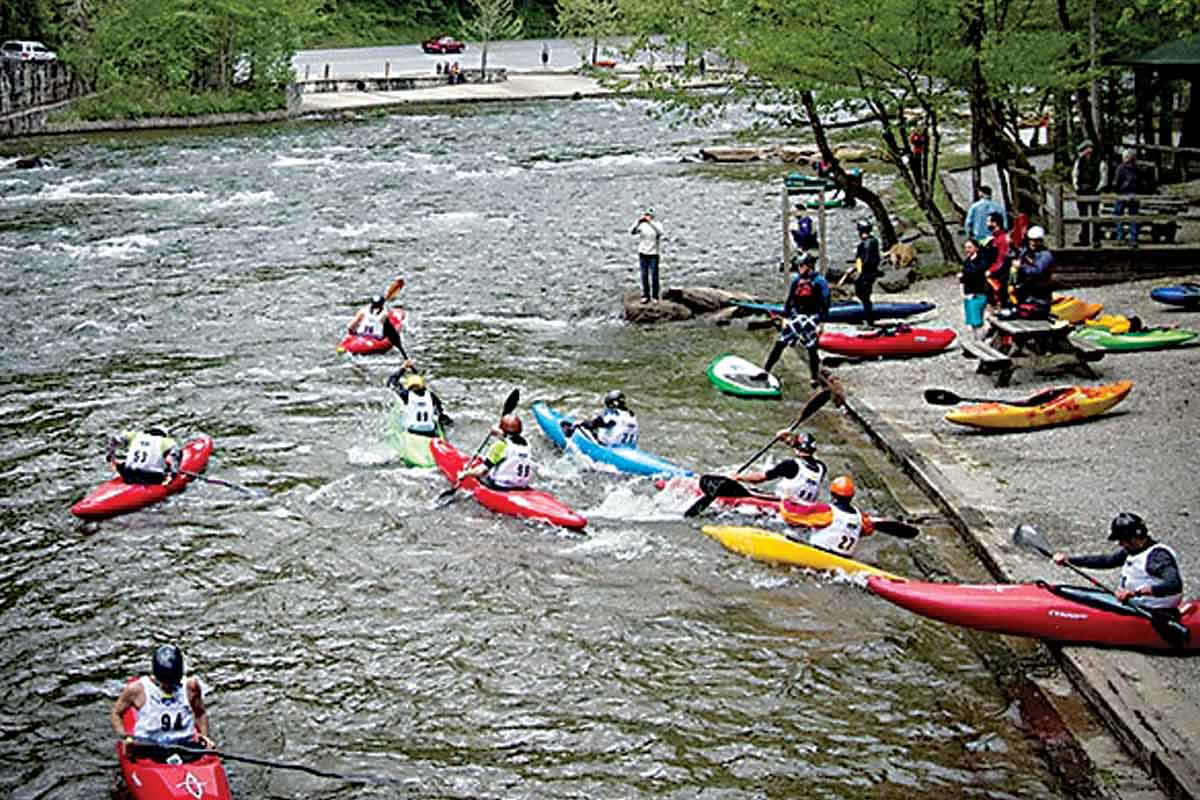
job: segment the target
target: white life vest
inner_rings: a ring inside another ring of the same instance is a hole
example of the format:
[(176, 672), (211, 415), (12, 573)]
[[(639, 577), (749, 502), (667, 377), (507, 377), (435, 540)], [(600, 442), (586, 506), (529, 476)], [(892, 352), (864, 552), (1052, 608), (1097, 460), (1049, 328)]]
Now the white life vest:
[(378, 339), (384, 338), (384, 321), (387, 315), (386, 307), (378, 312), (372, 312), (369, 307), (364, 312), (357, 327), (357, 334), (363, 336)]
[(790, 499), (798, 503), (813, 503), (817, 501), (819, 491), (826, 473), (826, 468), (824, 464), (818, 461), (814, 469), (805, 459), (792, 459), (798, 466), (798, 474), (793, 478), (785, 478), (780, 480), (777, 485), (777, 490), (783, 499)]
[(846, 511), (831, 504), (832, 521), (829, 525), (813, 532), (809, 538), (809, 544), (824, 550), (848, 557), (852, 556), (862, 533), (862, 516), (857, 510)]
[(133, 734), (135, 738), (152, 740), (161, 744), (176, 743), (191, 739), (194, 733), (194, 717), (187, 695), (187, 676), (173, 696), (168, 697), (156, 683), (147, 676), (142, 676), (139, 680), (144, 690), (145, 702), (138, 712)]
[(166, 473), (167, 466), (163, 451), (164, 438), (143, 433), (138, 433), (134, 438), (127, 451), (124, 464), (128, 468), (145, 472)]
[[(1127, 557), (1121, 572), (1121, 587), (1135, 593), (1142, 588), (1154, 584), (1157, 580), (1146, 571), (1147, 562), (1151, 553), (1160, 548), (1168, 552), (1178, 563), (1178, 559), (1174, 551), (1165, 545), (1157, 543), (1138, 554)], [(1182, 600), (1182, 593), (1165, 596), (1143, 596), (1136, 599), (1137, 605), (1150, 608), (1173, 608), (1179, 606)]]
[(504, 459), (490, 471), (490, 480), (497, 487), (508, 489), (515, 489), (526, 488), (530, 485), (536, 466), (531, 457), (531, 449), (528, 444), (520, 445), (508, 440), (506, 446)]
[(637, 445), (639, 434), (639, 424), (634, 414), (628, 410), (618, 409), (605, 409), (601, 415), (604, 420), (614, 422), (611, 426), (597, 429), (596, 434), (597, 441), (601, 444), (608, 447), (620, 446), (633, 447)]
[(436, 429), (436, 415), (431, 394), (427, 390), (420, 393), (410, 389), (407, 396), (404, 419), (404, 426), (409, 432), (424, 433), (434, 433)]

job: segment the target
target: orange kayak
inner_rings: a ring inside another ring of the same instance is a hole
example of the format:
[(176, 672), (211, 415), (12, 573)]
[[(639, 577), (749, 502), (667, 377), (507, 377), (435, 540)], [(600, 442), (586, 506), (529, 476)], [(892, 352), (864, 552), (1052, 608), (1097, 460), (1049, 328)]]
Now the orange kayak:
[(1039, 393), (1023, 401), (978, 403), (964, 406), (947, 413), (945, 417), (949, 422), (972, 427), (996, 430), (1024, 430), (1071, 423), (1104, 413), (1118, 404), (1128, 395), (1133, 386), (1133, 381), (1122, 381), (1112, 384), (1097, 386), (1071, 386), (1054, 388)]
[(1051, 312), (1055, 317), (1073, 324), (1077, 324), (1095, 316), (1103, 309), (1103, 304), (1097, 303), (1089, 303), (1071, 296), (1055, 296), (1052, 301)]

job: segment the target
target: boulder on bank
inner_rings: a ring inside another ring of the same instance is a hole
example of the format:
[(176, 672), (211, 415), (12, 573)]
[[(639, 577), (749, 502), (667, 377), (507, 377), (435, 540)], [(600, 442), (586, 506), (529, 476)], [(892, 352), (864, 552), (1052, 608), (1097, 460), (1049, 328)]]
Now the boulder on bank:
[(694, 315), (690, 308), (680, 303), (662, 300), (643, 303), (639, 292), (635, 291), (626, 293), (623, 298), (624, 312), (624, 317), (627, 321), (639, 324), (650, 324), (691, 319)]
[(733, 301), (754, 299), (745, 293), (729, 291), (713, 287), (670, 287), (662, 293), (662, 300), (642, 303), (640, 292), (635, 291), (627, 292), (623, 297), (624, 316), (627, 321), (642, 324), (686, 320), (702, 314), (722, 313), (722, 309), (734, 314), (737, 310), (730, 305)]
[(904, 291), (911, 287), (917, 276), (915, 268), (910, 268), (904, 269), (890, 269), (883, 272), (877, 282), (879, 288), (886, 292), (895, 293)]
[(700, 156), (705, 160), (728, 163), (739, 163), (771, 159), (775, 154), (775, 148), (758, 146), (714, 146), (699, 149)]
[(712, 312), (731, 305), (733, 301), (752, 300), (750, 296), (744, 293), (728, 291), (713, 287), (674, 287), (666, 290), (662, 295), (664, 300), (681, 304), (686, 306), (696, 314)]

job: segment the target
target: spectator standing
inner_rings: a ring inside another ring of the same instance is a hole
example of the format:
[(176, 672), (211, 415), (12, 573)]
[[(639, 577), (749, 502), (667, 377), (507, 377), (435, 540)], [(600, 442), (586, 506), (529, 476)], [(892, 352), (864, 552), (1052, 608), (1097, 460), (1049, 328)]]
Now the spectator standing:
[(912, 171), (918, 182), (924, 182), (924, 170), (927, 141), (924, 131), (919, 129), (913, 131), (909, 138), (910, 149), (912, 154), (911, 163)]
[(873, 234), (873, 226), (871, 221), (863, 219), (856, 224), (860, 239), (857, 246), (855, 266), (852, 271), (856, 272), (854, 283), (856, 296), (863, 305), (864, 315), (864, 327), (870, 328), (874, 326), (875, 316), (871, 297), (874, 284), (880, 273), (881, 257), (879, 241)]
[(973, 331), (976, 339), (983, 339), (983, 327), (984, 309), (987, 304), (989, 295), (988, 274), (989, 263), (986, 254), (975, 239), (967, 239), (964, 245), (964, 261), (960, 279), (964, 295), (964, 315), (966, 323)]
[[(1073, 166), (1072, 182), (1077, 197), (1097, 195), (1108, 182), (1108, 165), (1095, 151), (1094, 145), (1090, 140), (1086, 140), (1077, 147), (1077, 157)], [(1081, 226), (1077, 246), (1100, 246), (1100, 231), (1097, 225), (1084, 222)], [(1098, 216), (1100, 204), (1099, 199), (1083, 200), (1077, 199), (1076, 204), (1079, 216)]]
[(1003, 206), (992, 199), (992, 189), (985, 184), (978, 187), (978, 199), (969, 207), (965, 223), (965, 233), (968, 238), (972, 238), (978, 241), (988, 237), (988, 231), (986, 221), (989, 213), (999, 213), (1004, 223), (1003, 227), (1007, 228), (1007, 217)]
[[(1124, 151), (1121, 164), (1117, 167), (1114, 180), (1114, 190), (1119, 196), (1114, 205), (1113, 216), (1137, 215), (1139, 210), (1139, 202), (1135, 196), (1139, 191), (1136, 151), (1131, 148)], [(1134, 221), (1128, 224), (1117, 223), (1116, 240), (1120, 243), (1128, 242), (1131, 247), (1137, 247), (1138, 223)]]
[(653, 209), (647, 209), (631, 229), (631, 234), (639, 236), (638, 252), (642, 287), (642, 303), (648, 303), (652, 300), (660, 300), (659, 265), (661, 243), (664, 233), (662, 225), (656, 221)]
[(979, 243), (990, 261), (987, 272), (988, 294), (988, 303), (996, 308), (1008, 305), (1008, 294), (1007, 287), (1010, 268), (1009, 262), (1010, 250), (1009, 232), (1004, 229), (1002, 215), (995, 213), (988, 214), (987, 222), (990, 238)]
[(547, 69), (550, 57), (550, 52), (548, 44), (549, 43), (543, 42), (540, 57), (542, 68)]

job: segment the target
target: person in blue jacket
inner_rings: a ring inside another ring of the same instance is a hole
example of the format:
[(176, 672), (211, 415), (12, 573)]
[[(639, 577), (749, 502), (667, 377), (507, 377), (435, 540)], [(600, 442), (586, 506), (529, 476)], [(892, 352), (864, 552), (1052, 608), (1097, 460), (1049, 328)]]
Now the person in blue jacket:
[(784, 322), (779, 335), (764, 363), (762, 372), (757, 378), (765, 381), (772, 368), (787, 347), (799, 343), (807, 350), (811, 383), (815, 387), (820, 384), (820, 361), (818, 343), (821, 322), (828, 316), (831, 291), (828, 283), (823, 276), (816, 272), (816, 258), (810, 254), (795, 254), (791, 263), (797, 272), (790, 283), (783, 313)]

